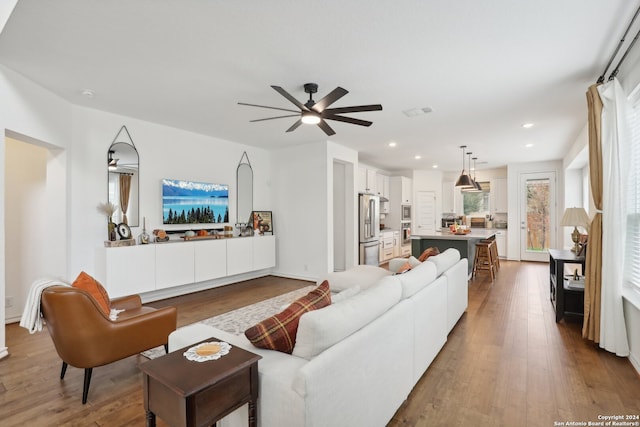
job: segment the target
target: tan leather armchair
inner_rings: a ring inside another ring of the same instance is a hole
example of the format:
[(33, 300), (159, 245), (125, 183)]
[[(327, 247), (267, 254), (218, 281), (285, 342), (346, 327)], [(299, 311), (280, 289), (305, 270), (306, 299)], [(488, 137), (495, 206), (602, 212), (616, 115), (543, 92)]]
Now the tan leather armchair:
[(142, 306), (140, 296), (134, 295), (111, 300), (111, 308), (124, 309), (118, 316), (117, 320), (112, 322), (88, 292), (74, 287), (54, 286), (44, 290), (41, 299), (41, 310), (57, 352), (63, 362), (60, 378), (63, 379), (68, 365), (85, 369), (82, 403), (86, 403), (93, 368), (113, 362), (161, 345), (167, 350), (168, 335), (176, 329), (177, 313), (175, 306), (158, 309)]

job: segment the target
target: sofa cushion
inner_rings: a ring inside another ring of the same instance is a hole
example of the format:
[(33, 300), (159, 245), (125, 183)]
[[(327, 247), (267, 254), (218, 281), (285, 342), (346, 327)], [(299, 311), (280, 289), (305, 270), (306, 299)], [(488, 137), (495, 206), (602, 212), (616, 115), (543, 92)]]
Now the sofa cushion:
[(348, 299), (337, 304), (333, 304), (320, 310), (313, 311), (305, 314), (300, 320), (296, 342), (293, 352), (294, 356), (310, 359), (362, 328), (396, 304), (400, 299), (402, 292), (397, 276), (388, 276), (383, 278), (368, 289), (364, 290)]
[(349, 288), (338, 293), (332, 294), (332, 304), (335, 304), (348, 299), (359, 293), (361, 290), (360, 286), (354, 286)]
[(331, 273), (327, 275), (326, 280), (328, 280), (333, 291), (339, 292), (351, 287), (358, 285), (362, 290), (366, 289), (375, 283), (383, 277), (391, 275), (391, 272), (385, 269), (376, 266), (368, 265), (357, 265), (345, 271)]
[(262, 321), (246, 330), (245, 335), (254, 346), (267, 349), (280, 351), (286, 353), (291, 353), (295, 344), (299, 320), (304, 313), (324, 307), (328, 306), (331, 302), (331, 296), (328, 282), (324, 281), (321, 285), (304, 296), (294, 301), (291, 305), (281, 312)]
[(396, 276), (400, 282), (402, 287), (402, 298), (409, 298), (420, 290), (434, 281), (437, 277), (437, 271), (435, 265), (432, 263), (424, 262), (404, 274)]
[(458, 250), (453, 248), (449, 248), (442, 253), (438, 255), (429, 257), (427, 261), (435, 264), (437, 271), (437, 275), (440, 276), (443, 272), (447, 270), (455, 264), (460, 260), (460, 254)]
[(109, 317), (110, 311), (110, 300), (107, 292), (101, 284), (95, 279), (84, 271), (81, 272), (72, 284), (72, 286), (83, 290), (89, 293), (98, 304), (103, 312)]

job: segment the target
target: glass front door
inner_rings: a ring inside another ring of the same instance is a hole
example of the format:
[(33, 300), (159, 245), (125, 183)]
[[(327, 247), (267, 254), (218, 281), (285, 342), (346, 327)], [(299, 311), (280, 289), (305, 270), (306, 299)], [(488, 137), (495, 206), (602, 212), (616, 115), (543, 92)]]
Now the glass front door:
[(521, 261), (548, 261), (548, 249), (554, 247), (556, 239), (555, 186), (555, 173), (550, 171), (545, 173), (530, 173), (521, 175), (521, 208), (520, 212), (521, 234)]

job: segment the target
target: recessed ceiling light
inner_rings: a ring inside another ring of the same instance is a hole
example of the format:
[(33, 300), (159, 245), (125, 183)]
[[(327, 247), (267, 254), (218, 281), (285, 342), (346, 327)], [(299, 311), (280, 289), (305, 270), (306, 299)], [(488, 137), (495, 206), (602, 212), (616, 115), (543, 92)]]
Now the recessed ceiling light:
[(526, 123), (522, 125), (523, 128), (528, 129), (534, 126), (534, 124), (532, 123)]
[(530, 143), (529, 143), (525, 145), (526, 148), (530, 148), (534, 146), (534, 144)]
[(413, 117), (433, 112), (433, 108), (431, 107), (423, 107), (421, 108), (413, 108), (405, 110), (402, 112), (408, 117)]
[(438, 167), (438, 165), (437, 164), (433, 164), (432, 167), (432, 168), (437, 169)]
[(394, 147), (398, 144), (396, 142), (392, 141), (388, 143), (388, 146), (390, 147)]
[(90, 89), (85, 89), (81, 91), (81, 93), (82, 95), (88, 98), (93, 98), (95, 95), (94, 91)]
[(415, 155), (414, 159), (415, 158), (417, 160), (421, 159), (421, 155)]

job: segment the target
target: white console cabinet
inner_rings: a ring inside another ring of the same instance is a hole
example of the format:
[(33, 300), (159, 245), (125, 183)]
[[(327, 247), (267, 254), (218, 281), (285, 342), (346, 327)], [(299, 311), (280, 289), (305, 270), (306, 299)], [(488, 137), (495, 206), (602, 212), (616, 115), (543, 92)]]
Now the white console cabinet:
[(227, 277), (239, 274), (275, 267), (275, 236), (256, 236), (249, 237), (214, 240), (208, 240), (141, 245), (127, 247), (99, 248), (96, 257), (96, 278), (101, 281), (112, 298), (126, 295), (137, 294)]
[(195, 282), (194, 242), (188, 242), (182, 242), (156, 245), (156, 260), (155, 264), (156, 276), (156, 289), (161, 289)]

